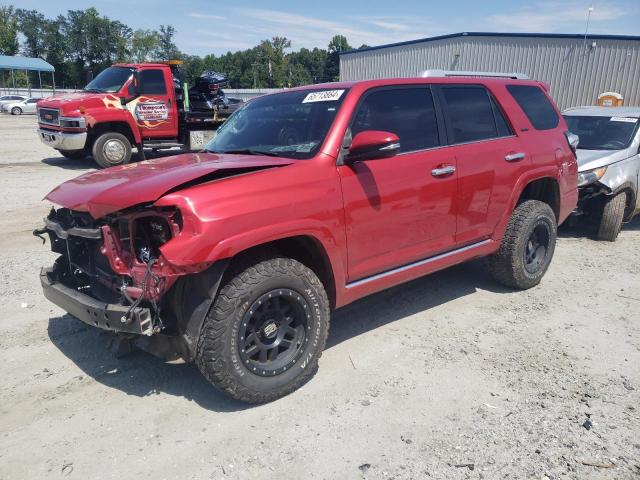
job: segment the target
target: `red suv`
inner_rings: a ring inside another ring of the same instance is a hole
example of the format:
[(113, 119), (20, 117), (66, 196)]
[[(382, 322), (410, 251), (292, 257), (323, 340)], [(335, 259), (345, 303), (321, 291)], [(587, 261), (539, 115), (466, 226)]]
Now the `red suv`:
[(56, 187), (46, 198), (62, 208), (53, 209), (36, 235), (48, 234), (58, 258), (53, 267), (41, 270), (41, 281), (47, 298), (84, 322), (113, 332), (143, 349), (170, 360), (194, 361), (210, 382), (239, 400), (264, 403), (294, 391), (315, 373), (328, 332), (331, 311), (372, 293), (473, 258), (488, 256), (489, 270), (499, 283), (522, 290), (539, 284), (553, 257), (557, 227), (575, 207), (577, 199), (577, 163), (563, 118), (539, 82), (508, 79), (443, 77), (368, 81), (307, 86), (253, 99), (230, 117), (204, 151), (121, 166), (86, 174)]

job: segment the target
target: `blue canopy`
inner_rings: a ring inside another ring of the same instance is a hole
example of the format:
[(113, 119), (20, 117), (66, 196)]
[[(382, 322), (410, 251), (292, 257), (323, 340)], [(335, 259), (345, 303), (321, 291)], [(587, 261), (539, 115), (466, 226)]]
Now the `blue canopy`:
[(8, 56), (0, 55), (0, 69), (27, 70), (37, 71), (54, 72), (54, 67), (50, 64), (40, 58), (35, 58), (19, 56)]

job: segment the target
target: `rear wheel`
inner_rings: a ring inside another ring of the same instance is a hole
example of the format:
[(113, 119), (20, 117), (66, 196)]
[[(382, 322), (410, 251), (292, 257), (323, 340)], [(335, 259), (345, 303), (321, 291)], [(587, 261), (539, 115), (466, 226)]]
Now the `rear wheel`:
[(614, 196), (607, 199), (607, 200), (603, 207), (601, 219), (598, 227), (597, 238), (599, 240), (610, 241), (612, 242), (616, 240), (621, 229), (624, 217), (627, 196), (623, 191)]
[(21, 108), (19, 107), (13, 107), (11, 110), (11, 114), (14, 115), (21, 115), (23, 112)]
[(131, 144), (125, 135), (115, 132), (108, 132), (99, 136), (93, 144), (92, 153), (95, 160), (98, 165), (103, 168), (125, 164), (129, 162), (131, 158), (132, 150)]
[(60, 154), (69, 159), (78, 160), (84, 159), (87, 155), (86, 151), (84, 150), (58, 150)]
[(285, 396), (298, 388), (315, 374), (328, 332), (329, 322), (329, 303), (323, 285), (313, 271), (293, 259), (277, 257), (261, 261), (251, 262), (232, 273), (221, 289), (205, 320), (198, 342), (196, 362), (200, 370), (210, 382), (236, 399), (251, 403), (263, 403)]
[(503, 238), (498, 252), (489, 257), (489, 269), (493, 277), (499, 282), (509, 287), (520, 289), (528, 289), (538, 284), (546, 272), (553, 256), (556, 241), (557, 229), (556, 217), (550, 206), (543, 202), (536, 200), (527, 200), (517, 206), (513, 212)]

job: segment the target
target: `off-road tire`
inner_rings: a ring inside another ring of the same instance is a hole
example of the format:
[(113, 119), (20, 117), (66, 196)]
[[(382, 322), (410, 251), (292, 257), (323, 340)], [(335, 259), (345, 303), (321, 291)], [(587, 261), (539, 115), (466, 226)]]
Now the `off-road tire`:
[[(123, 134), (116, 132), (108, 132), (99, 136), (93, 143), (92, 152), (93, 157), (97, 164), (102, 168), (106, 168), (129, 163), (132, 153), (132, 148), (129, 139)], [(111, 141), (117, 142), (123, 148), (123, 155), (116, 160), (109, 158), (105, 153), (104, 149), (106, 144)]]
[(23, 112), (21, 108), (19, 107), (13, 107), (11, 110), (11, 114), (14, 115), (21, 115)]
[[(518, 289), (528, 289), (538, 284), (544, 275), (550, 263), (554, 253), (557, 234), (557, 222), (554, 212), (548, 204), (537, 200), (526, 200), (518, 205), (513, 211), (500, 246), (499, 250), (488, 259), (489, 270), (496, 281), (508, 287)], [(548, 230), (548, 245), (545, 256), (538, 269), (533, 273), (527, 270), (525, 266), (525, 252), (532, 233), (539, 226)]]
[[(280, 257), (248, 260), (232, 268), (225, 277), (215, 300), (206, 317), (198, 339), (196, 362), (201, 372), (211, 383), (237, 400), (249, 403), (263, 403), (272, 401), (293, 392), (309, 380), (317, 371), (319, 359), (324, 348), (328, 332), (330, 313), (329, 302), (323, 285), (314, 272), (296, 260)], [(298, 293), (309, 306), (307, 339), (299, 349), (300, 359), (287, 370), (274, 376), (264, 377), (257, 374), (243, 362), (240, 352), (240, 336), (248, 310), (261, 296), (275, 289), (287, 289)]]
[(59, 153), (63, 156), (68, 159), (75, 160), (81, 160), (85, 158), (86, 158), (87, 154), (85, 150), (58, 150)]
[(624, 192), (621, 192), (616, 195), (607, 199), (603, 206), (602, 213), (596, 237), (599, 240), (614, 242), (617, 238), (622, 226), (625, 210), (627, 197)]

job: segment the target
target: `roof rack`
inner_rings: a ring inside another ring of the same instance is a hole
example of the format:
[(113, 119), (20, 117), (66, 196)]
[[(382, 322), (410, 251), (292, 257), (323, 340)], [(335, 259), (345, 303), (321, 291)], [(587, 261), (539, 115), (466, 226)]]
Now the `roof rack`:
[(513, 72), (512, 73), (504, 72), (486, 72), (464, 71), (458, 71), (435, 69), (426, 70), (421, 73), (421, 77), (493, 77), (526, 80), (530, 78), (526, 74)]

